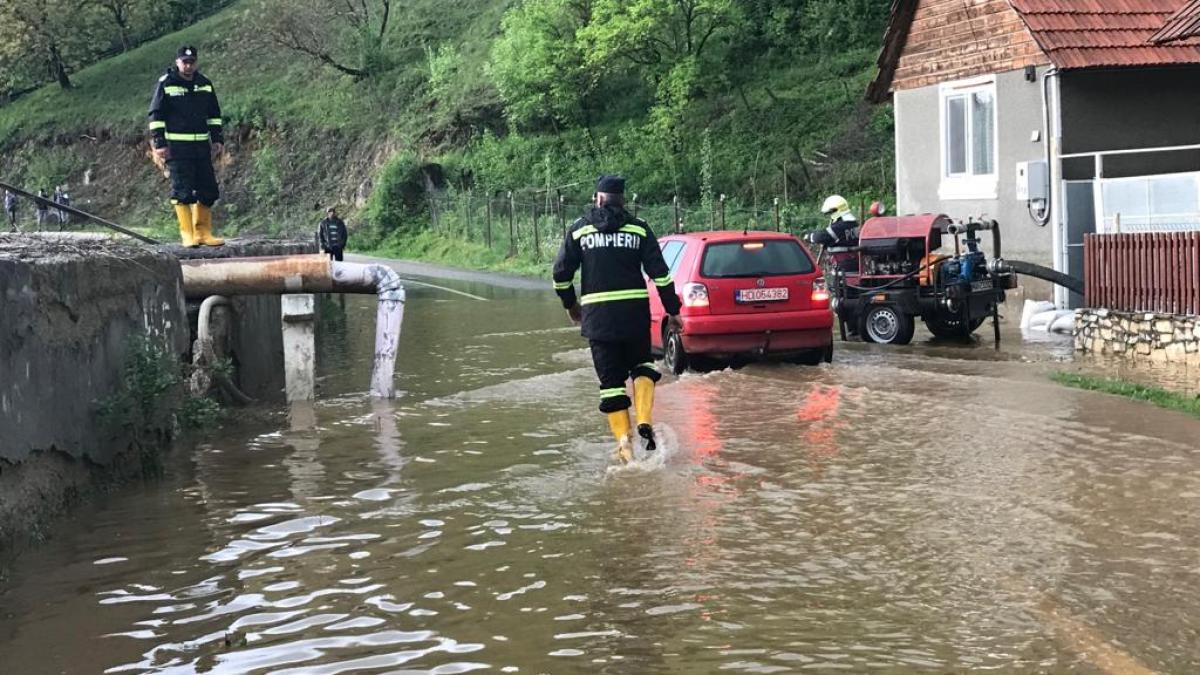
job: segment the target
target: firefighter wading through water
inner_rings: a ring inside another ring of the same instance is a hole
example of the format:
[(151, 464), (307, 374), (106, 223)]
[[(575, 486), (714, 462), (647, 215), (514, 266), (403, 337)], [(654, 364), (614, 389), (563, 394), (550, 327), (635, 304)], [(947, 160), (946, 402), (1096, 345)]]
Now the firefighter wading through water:
[(178, 48), (175, 66), (158, 79), (149, 110), (149, 126), (155, 158), (166, 161), (171, 181), (171, 202), (174, 206), (179, 224), (182, 244), (189, 247), (201, 245), (220, 246), (224, 241), (212, 235), (212, 208), (219, 195), (212, 159), (223, 152), (222, 119), (217, 97), (212, 82), (197, 70), (197, 50), (190, 45)]
[[(553, 266), (554, 287), (573, 321), (582, 324), (582, 335), (589, 340), (594, 366), (600, 381), (600, 411), (608, 416), (609, 426), (617, 442), (617, 459), (626, 463), (633, 459), (633, 441), (628, 410), (631, 405), (625, 382), (632, 377), (638, 431), (650, 452), (656, 448), (652, 420), (654, 385), (660, 378), (651, 354), (649, 296), (642, 271), (655, 283), (673, 330), (683, 329), (678, 316), (681, 304), (659, 246), (648, 224), (628, 213), (624, 207), (624, 178), (603, 175), (597, 183), (594, 207), (569, 228)], [(573, 281), (575, 272), (582, 267), (580, 296), (576, 296)]]

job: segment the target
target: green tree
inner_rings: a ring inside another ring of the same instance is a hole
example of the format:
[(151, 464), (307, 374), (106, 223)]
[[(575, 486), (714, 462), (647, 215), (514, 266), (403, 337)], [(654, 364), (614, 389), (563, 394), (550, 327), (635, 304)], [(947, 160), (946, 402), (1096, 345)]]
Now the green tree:
[(268, 17), (261, 34), (267, 44), (300, 54), (360, 81), (387, 69), (386, 43), (394, 0), (264, 0), (260, 7), (260, 15)]
[(528, 0), (506, 13), (502, 23), (502, 34), (494, 44), (488, 69), (505, 102), (508, 118), (519, 124), (533, 124), (548, 120), (557, 127), (579, 125), (584, 127), (590, 138), (597, 104), (595, 95), (602, 76), (587, 63), (587, 44), (577, 36), (592, 19), (592, 0)]
[(740, 12), (732, 0), (594, 0), (593, 21), (579, 31), (579, 37), (587, 46), (586, 65), (602, 70), (614, 70), (622, 64), (632, 64), (654, 89), (656, 98), (651, 120), (657, 130), (667, 136), (677, 151), (679, 146), (678, 129), (700, 87), (720, 69), (720, 59), (716, 47), (740, 24)]
[(96, 24), (96, 18), (91, 6), (81, 0), (23, 0), (0, 4), (0, 23), (8, 24), (25, 36), (25, 45), (45, 67), (45, 71), (64, 89), (70, 89), (72, 85), (69, 74), (73, 66), (90, 61), (90, 57), (97, 51), (89, 37)]

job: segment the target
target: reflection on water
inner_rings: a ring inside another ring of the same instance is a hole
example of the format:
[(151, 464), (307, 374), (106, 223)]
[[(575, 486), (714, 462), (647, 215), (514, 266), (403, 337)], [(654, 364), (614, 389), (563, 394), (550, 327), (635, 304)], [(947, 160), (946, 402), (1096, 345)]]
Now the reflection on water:
[(1200, 424), (1163, 411), (1047, 384), (1044, 376), (1070, 355), (1059, 342), (1022, 349), (924, 343), (905, 350), (842, 344), (834, 365), (820, 368), (763, 365), (663, 381), (657, 412), (665, 443), (661, 469), (608, 473), (609, 441), (594, 406), (594, 376), (579, 336), (561, 329), (561, 309), (549, 294), (463, 286), (486, 302), (421, 287), (412, 291), (398, 368), (399, 399), (373, 403), (364, 396), (372, 351), (373, 302), (358, 297), (322, 310), (320, 401), (279, 410), (270, 422), (238, 422), (190, 452), (175, 453), (163, 482), (119, 493), (65, 526), (52, 541), (21, 559), (0, 595), (0, 663), (4, 672), (323, 673), (366, 672), (782, 672), (817, 670), (1194, 671), (1200, 666), (1195, 617), (1200, 605), (1194, 543), (1200, 535), (1200, 462), (1193, 443)]

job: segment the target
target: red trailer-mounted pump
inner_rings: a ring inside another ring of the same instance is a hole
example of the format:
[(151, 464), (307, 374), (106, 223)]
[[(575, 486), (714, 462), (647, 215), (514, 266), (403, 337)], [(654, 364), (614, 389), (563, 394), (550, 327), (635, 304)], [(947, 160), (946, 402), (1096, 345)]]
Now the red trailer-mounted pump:
[[(959, 338), (969, 336), (991, 316), (994, 324), (995, 338), (999, 343), (998, 305), (1004, 301), (1006, 290), (1017, 287), (1016, 274), (1002, 261), (1000, 231), (996, 221), (954, 222), (944, 215), (927, 215), (872, 218), (861, 226), (856, 247), (826, 248), (832, 274), (830, 289), (843, 341), (853, 331), (866, 341), (890, 344), (907, 344), (913, 337), (917, 316), (936, 337)], [(985, 231), (992, 233), (993, 259), (989, 262), (980, 248), (979, 233)], [(952, 253), (939, 250), (951, 239), (953, 243)]]

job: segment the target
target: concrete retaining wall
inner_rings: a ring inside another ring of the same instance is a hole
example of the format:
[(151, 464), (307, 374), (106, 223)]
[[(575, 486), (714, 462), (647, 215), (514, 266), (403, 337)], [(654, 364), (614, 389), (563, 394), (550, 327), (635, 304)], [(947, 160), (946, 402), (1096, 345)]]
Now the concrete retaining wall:
[[(141, 470), (140, 453), (130, 451), (131, 438), (103, 422), (97, 414), (98, 403), (118, 390), (130, 339), (143, 334), (182, 358), (187, 349), (189, 329), (184, 312), (180, 268), (170, 253), (107, 241), (72, 242), (59, 239), (0, 235), (0, 556), (20, 535), (35, 532), (50, 517), (92, 488), (99, 476), (118, 478)], [(171, 437), (171, 418), (146, 421), (158, 439)]]
[[(186, 362), (195, 334), (195, 308), (185, 304), (178, 258), (264, 256), (315, 252), (314, 243), (240, 239), (218, 249), (149, 248), (86, 235), (81, 237), (0, 234), (0, 565), (25, 541), (36, 537), (50, 519), (97, 488), (143, 473), (143, 453), (168, 444), (175, 432), (169, 412), (142, 425), (142, 444), (97, 415), (100, 403), (118, 391), (130, 341), (144, 335)], [(257, 398), (270, 400), (280, 396), (284, 385), (280, 298), (271, 296), (234, 298), (234, 312), (224, 321), (241, 388)]]
[(1076, 312), (1075, 346), (1078, 351), (1121, 356), (1126, 358), (1161, 363), (1179, 363), (1200, 367), (1200, 317), (1146, 313), (1119, 312), (1105, 309), (1081, 309)]

